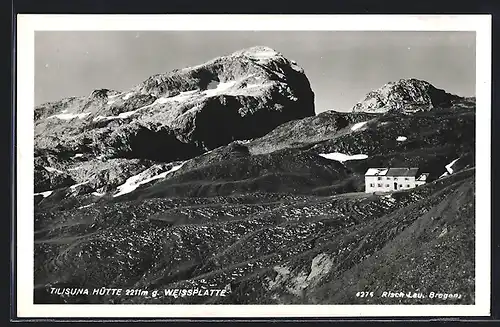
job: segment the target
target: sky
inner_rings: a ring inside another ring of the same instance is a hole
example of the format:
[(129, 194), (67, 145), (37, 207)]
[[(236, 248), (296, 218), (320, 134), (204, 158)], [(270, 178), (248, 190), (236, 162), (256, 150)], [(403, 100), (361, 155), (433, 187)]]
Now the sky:
[(103, 88), (125, 91), (152, 75), (203, 63), (216, 57), (230, 54), (235, 51), (257, 45), (268, 46), (281, 53), (290, 60), (294, 60), (303, 68), (315, 94), (315, 107), (317, 113), (327, 110), (348, 111), (369, 92), (391, 81), (396, 81), (402, 78), (415, 78), (425, 80), (437, 87), (461, 96), (475, 96), (475, 32), (465, 32), (331, 31), (36, 31), (35, 36), (35, 105), (57, 100), (65, 97), (89, 95), (95, 89)]

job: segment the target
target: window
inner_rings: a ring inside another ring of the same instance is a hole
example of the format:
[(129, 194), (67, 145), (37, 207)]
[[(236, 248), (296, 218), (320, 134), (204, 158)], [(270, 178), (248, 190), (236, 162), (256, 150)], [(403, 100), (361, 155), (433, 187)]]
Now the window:
[(408, 181), (409, 179), (410, 178), (405, 178), (405, 181)]
[(386, 184), (385, 187), (389, 187), (389, 184)]
[(399, 179), (396, 177), (394, 177), (395, 182), (397, 180)]
[(382, 180), (382, 177), (378, 177), (377, 180), (380, 180), (378, 181)]
[(371, 182), (370, 187), (374, 187), (374, 184), (372, 183)]
[(408, 185), (407, 183), (406, 187), (410, 187), (409, 183)]
[(391, 180), (391, 177), (387, 177), (387, 180)]
[(399, 183), (399, 187), (402, 187), (404, 185), (400, 184)]
[(379, 184), (376, 186), (381, 187), (382, 187), (382, 184)]

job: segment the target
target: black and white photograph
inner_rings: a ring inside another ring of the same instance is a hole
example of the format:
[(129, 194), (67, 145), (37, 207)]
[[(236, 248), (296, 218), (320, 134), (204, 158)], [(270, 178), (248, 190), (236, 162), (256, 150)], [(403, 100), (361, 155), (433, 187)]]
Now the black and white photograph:
[[(184, 30), (179, 18), (159, 17), (156, 30), (147, 19), (125, 19), (88, 18), (76, 16), (59, 20), (48, 15), (44, 25), (36, 25), (18, 53), (28, 53), (25, 67), (19, 59), (18, 82), (27, 82), (27, 93), (18, 89), (18, 173), (18, 212), (17, 222), (19, 266), (18, 299), (42, 316), (53, 305), (50, 315), (93, 315), (94, 307), (100, 316), (119, 312), (124, 315), (211, 316), (257, 315), (308, 316), (362, 315), (366, 307), (370, 315), (400, 315), (423, 314), (469, 315), (489, 312), (490, 136), (489, 18), (478, 16), (432, 18), (406, 17), (302, 17), (271, 17), (224, 15), (193, 18), (214, 23)], [(349, 31), (348, 19), (365, 23)], [(177, 305), (174, 310), (159, 305)]]

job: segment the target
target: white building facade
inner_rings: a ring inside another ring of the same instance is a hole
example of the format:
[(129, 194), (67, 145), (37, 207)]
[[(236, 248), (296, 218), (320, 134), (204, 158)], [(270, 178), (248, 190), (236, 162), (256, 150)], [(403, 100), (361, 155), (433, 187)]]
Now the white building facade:
[(388, 192), (411, 189), (426, 183), (429, 174), (427, 173), (418, 174), (418, 168), (369, 168), (365, 174), (365, 193)]

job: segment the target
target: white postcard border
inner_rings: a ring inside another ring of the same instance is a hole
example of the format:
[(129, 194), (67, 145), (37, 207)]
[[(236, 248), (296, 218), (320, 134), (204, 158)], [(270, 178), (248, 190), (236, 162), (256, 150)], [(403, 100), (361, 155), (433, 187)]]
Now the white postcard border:
[[(268, 317), (374, 317), (397, 316), (488, 316), (490, 312), (490, 266), (491, 192), (490, 188), (491, 102), (491, 15), (485, 15), (38, 15), (18, 14), (17, 19), (17, 109), (16, 113), (17, 145), (17, 232), (15, 236), (17, 240), (17, 317), (90, 317), (97, 318), (112, 317), (116, 318), (161, 317), (191, 318), (202, 317), (220, 318), (225, 317), (241, 318)], [(34, 100), (34, 31), (62, 31), (89, 31), (120, 30), (124, 31), (195, 30), (227, 31), (234, 30), (285, 30), (316, 31), (323, 30), (346, 31), (476, 31), (476, 127), (476, 173), (476, 272), (475, 305), (111, 305), (33, 304), (33, 249), (33, 231), (34, 145), (33, 116)]]

